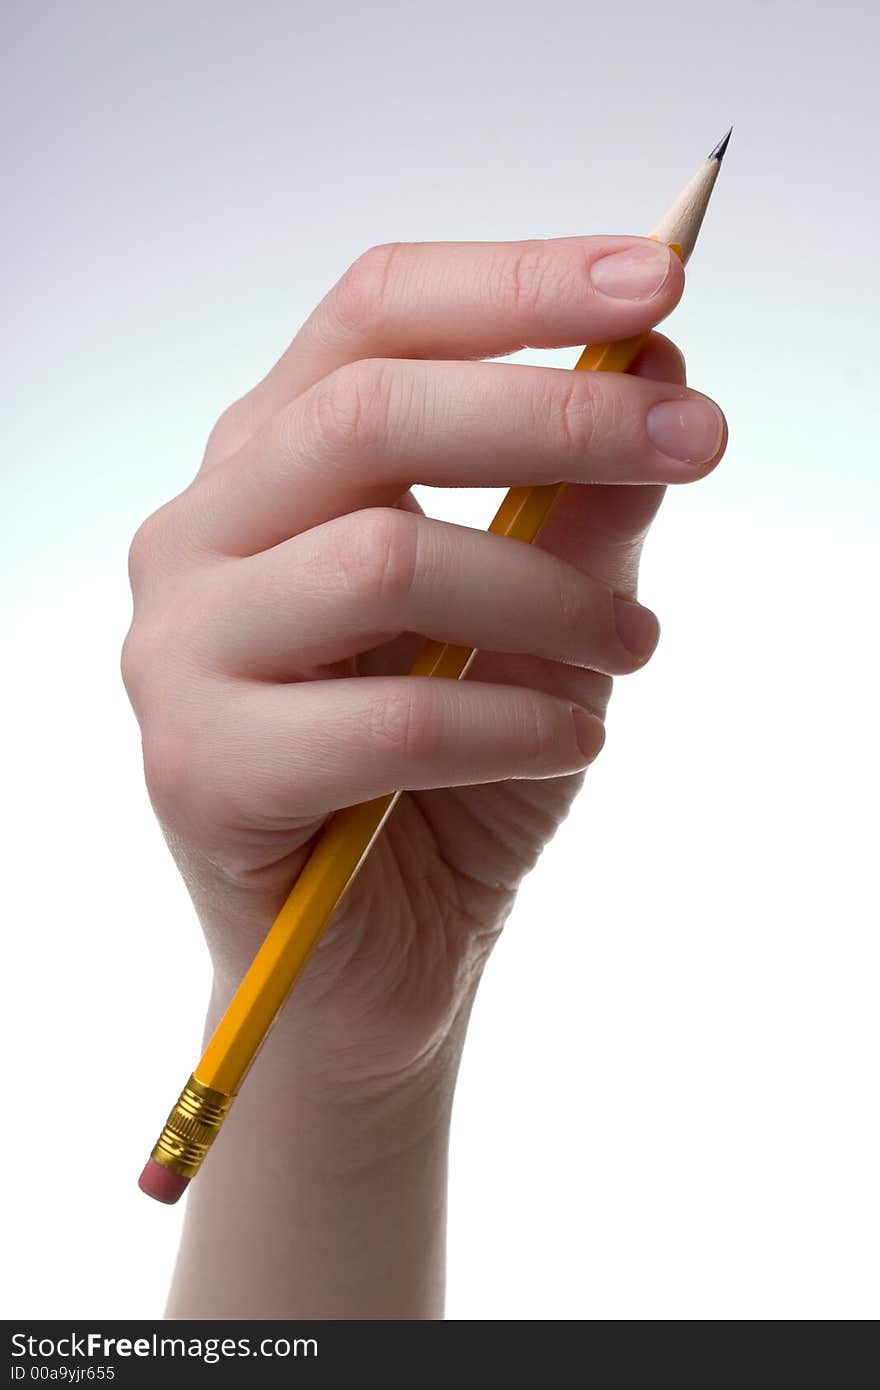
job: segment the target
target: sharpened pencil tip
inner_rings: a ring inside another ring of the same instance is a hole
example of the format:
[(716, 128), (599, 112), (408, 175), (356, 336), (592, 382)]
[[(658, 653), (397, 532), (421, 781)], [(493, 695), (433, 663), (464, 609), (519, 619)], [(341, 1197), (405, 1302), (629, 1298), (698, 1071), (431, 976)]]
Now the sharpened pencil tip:
[(733, 127), (731, 126), (727, 133), (711, 152), (707, 157), (707, 162), (716, 159), (720, 165), (725, 153), (731, 137)]

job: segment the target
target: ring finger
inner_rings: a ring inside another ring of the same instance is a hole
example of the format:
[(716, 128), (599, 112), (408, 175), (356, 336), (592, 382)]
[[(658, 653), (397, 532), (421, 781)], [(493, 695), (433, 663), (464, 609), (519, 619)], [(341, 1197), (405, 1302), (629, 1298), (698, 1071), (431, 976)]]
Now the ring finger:
[[(654, 614), (562, 559), (516, 540), (392, 508), (372, 508), (336, 519), (254, 557), (219, 566), (203, 581), (210, 589), (198, 607), (215, 618), (201, 619), (195, 639), (203, 660), (224, 673), (275, 681), (289, 680), (310, 667), (330, 665), (386, 642), (403, 631), (467, 647), (528, 654), (615, 674), (630, 672), (645, 662), (656, 644), (659, 629)], [(230, 611), (237, 615), (234, 626), (224, 619)]]

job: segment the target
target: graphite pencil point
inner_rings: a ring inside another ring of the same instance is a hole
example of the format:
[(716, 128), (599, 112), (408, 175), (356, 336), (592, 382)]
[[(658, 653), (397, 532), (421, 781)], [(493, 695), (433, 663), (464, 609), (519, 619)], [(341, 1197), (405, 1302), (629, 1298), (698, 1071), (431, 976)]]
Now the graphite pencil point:
[(723, 159), (725, 153), (731, 136), (733, 127), (731, 126), (727, 133), (713, 150), (707, 157), (707, 161), (715, 159), (720, 164)]

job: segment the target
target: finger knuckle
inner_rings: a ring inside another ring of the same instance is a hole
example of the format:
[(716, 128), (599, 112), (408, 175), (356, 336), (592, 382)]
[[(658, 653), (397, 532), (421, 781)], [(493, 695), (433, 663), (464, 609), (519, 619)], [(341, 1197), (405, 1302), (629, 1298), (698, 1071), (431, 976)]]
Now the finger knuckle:
[(372, 508), (354, 514), (342, 535), (339, 559), (351, 590), (365, 609), (399, 612), (412, 588), (417, 566), (418, 526), (416, 517), (394, 508)]
[(495, 282), (499, 296), (509, 303), (517, 313), (527, 316), (535, 312), (542, 298), (544, 279), (547, 267), (545, 247), (539, 239), (533, 239), (520, 243), (513, 251), (507, 250), (500, 254), (496, 265)]
[(383, 359), (361, 359), (336, 369), (316, 385), (311, 397), (315, 413), (314, 430), (324, 447), (332, 452), (341, 450), (345, 451), (368, 452), (380, 442), (388, 427), (391, 403), (392, 376), (389, 364)]
[(156, 724), (148, 722), (143, 732), (142, 743), (145, 782), (156, 815), (163, 824), (176, 825), (192, 817), (193, 796), (197, 780), (194, 764), (193, 740), (182, 733), (171, 731), (166, 723)]
[(176, 838), (190, 850), (223, 854), (228, 832), (241, 824), (244, 778), (229, 773), (227, 763), (218, 754), (225, 741), (221, 731), (201, 728), (190, 719), (161, 717), (155, 713), (145, 720), (142, 739), (145, 782), (153, 808), (161, 824), (175, 833)]
[(562, 723), (555, 708), (548, 701), (536, 699), (529, 702), (524, 721), (524, 750), (529, 760), (541, 765), (554, 764), (558, 762), (561, 747), (571, 741), (571, 730), (567, 731), (563, 738)]
[(120, 669), (123, 685), (133, 703), (138, 700), (143, 690), (149, 665), (149, 655), (139, 627), (133, 622), (122, 644), (120, 659)]
[(131, 588), (135, 592), (160, 567), (167, 552), (170, 531), (169, 518), (170, 504), (166, 503), (146, 518), (139, 526), (130, 544), (128, 554), (128, 571)]
[(332, 301), (334, 313), (339, 324), (347, 333), (356, 334), (374, 325), (382, 310), (388, 290), (392, 268), (397, 260), (402, 246), (401, 242), (389, 242), (373, 246), (359, 256), (346, 271), (336, 285)]
[(549, 401), (550, 427), (558, 439), (564, 455), (579, 458), (590, 452), (600, 434), (603, 423), (603, 405), (602, 394), (591, 380), (584, 380), (582, 374), (570, 373), (564, 382), (559, 383), (559, 389), (551, 392)]
[(248, 393), (225, 409), (218, 418), (209, 435), (204, 454), (204, 463), (210, 465), (230, 456), (238, 451), (254, 433), (256, 428), (252, 393)]
[(421, 763), (431, 759), (438, 752), (439, 738), (435, 708), (428, 682), (418, 678), (414, 678), (388, 694), (376, 707), (374, 713), (373, 730), (403, 761)]

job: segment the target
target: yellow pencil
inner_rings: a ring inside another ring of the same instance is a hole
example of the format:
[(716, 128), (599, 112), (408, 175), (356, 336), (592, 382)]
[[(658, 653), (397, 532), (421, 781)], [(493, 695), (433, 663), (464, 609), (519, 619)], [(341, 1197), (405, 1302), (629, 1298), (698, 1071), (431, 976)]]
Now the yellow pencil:
[[(199, 1168), (259, 1048), (345, 892), (364, 861), (401, 793), (395, 792), (336, 812), (329, 820), (212, 1037), (203, 1056), (171, 1112), (139, 1181), (142, 1191), (162, 1202), (176, 1202)], [(694, 246), (730, 136), (730, 131), (707, 158), (650, 235), (669, 244), (686, 264)], [(529, 543), (534, 542), (566, 483), (510, 489), (488, 530)], [(429, 641), (411, 669), (410, 676), (461, 678), (476, 654), (475, 649)], [(647, 337), (647, 333), (627, 340), (584, 348), (574, 370), (627, 372)]]

